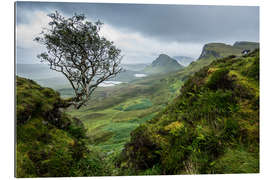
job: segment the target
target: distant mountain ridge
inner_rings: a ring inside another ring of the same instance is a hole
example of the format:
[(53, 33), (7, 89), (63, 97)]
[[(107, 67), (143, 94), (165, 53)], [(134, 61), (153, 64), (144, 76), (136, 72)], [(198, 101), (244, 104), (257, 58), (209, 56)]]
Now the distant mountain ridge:
[(153, 61), (151, 65), (147, 66), (144, 70), (145, 72), (150, 74), (165, 73), (178, 70), (183, 68), (183, 66), (178, 63), (177, 60), (176, 60), (165, 54), (160, 54), (158, 58)]
[(184, 79), (188, 78), (189, 76), (198, 71), (202, 68), (210, 64), (215, 60), (221, 58), (227, 57), (232, 55), (237, 56), (242, 56), (242, 51), (246, 49), (252, 51), (259, 48), (259, 43), (255, 42), (242, 41), (238, 41), (232, 45), (230, 45), (223, 43), (209, 43), (204, 45), (202, 49), (202, 51), (198, 59), (190, 64), (190, 65), (184, 68), (179, 74), (184, 77)]
[(255, 42), (241, 41), (237, 41), (233, 44), (233, 48), (234, 47), (242, 49), (246, 49), (251, 51), (255, 48), (259, 48), (259, 43)]
[(222, 43), (209, 43), (204, 45), (202, 52), (199, 58), (199, 59), (214, 58), (218, 58), (225, 57), (231, 55), (233, 55), (240, 56), (242, 51), (244, 50), (248, 50), (252, 51), (258, 48), (259, 48), (259, 43), (255, 42), (242, 41), (238, 41), (231, 45), (230, 45)]
[(179, 64), (184, 66), (188, 66), (189, 64), (195, 60), (194, 58), (185, 56), (173, 56), (174, 60), (175, 58)]

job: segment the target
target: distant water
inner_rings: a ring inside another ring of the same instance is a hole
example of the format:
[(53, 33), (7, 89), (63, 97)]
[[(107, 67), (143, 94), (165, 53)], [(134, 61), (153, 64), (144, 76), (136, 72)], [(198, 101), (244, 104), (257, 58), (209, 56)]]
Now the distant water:
[(122, 83), (124, 82), (116, 81), (106, 81), (102, 82), (100, 85), (99, 83), (99, 87), (105, 87), (114, 86)]
[(148, 75), (144, 74), (134, 74), (135, 77), (146, 77)]

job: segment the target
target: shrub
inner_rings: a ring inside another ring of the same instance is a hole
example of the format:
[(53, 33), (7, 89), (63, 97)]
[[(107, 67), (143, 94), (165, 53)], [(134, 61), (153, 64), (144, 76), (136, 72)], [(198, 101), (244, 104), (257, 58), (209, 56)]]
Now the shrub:
[(177, 136), (181, 135), (181, 131), (182, 133), (184, 129), (184, 124), (178, 121), (174, 122), (166, 126), (165, 127), (164, 129), (170, 132), (172, 135)]
[(160, 157), (159, 150), (161, 150), (161, 141), (159, 137), (155, 136), (154, 132), (146, 126), (144, 126), (146, 125), (140, 126), (134, 130), (131, 134), (131, 141), (126, 145), (125, 150), (123, 156), (124, 161), (128, 162), (129, 164), (137, 170), (145, 170), (151, 168), (159, 161)]
[(235, 139), (239, 134), (239, 125), (237, 120), (230, 118), (226, 119), (225, 118), (224, 127), (224, 132), (222, 136), (224, 140), (230, 140), (228, 141)]
[(250, 153), (249, 153), (240, 147), (241, 148), (235, 149), (227, 149), (224, 155), (220, 158), (213, 162), (213, 165), (211, 169), (212, 173), (219, 174), (238, 173), (259, 173), (259, 161), (258, 157), (254, 157), (254, 155)]
[(49, 88), (44, 88), (35, 83), (34, 81), (23, 78), (17, 76), (16, 81), (17, 86), (16, 87), (16, 98), (17, 104), (16, 110), (17, 120), (17, 124), (23, 124), (33, 116), (42, 114), (44, 115), (49, 112), (52, 111), (55, 106), (61, 102), (60, 96), (59, 93), (58, 93), (53, 90)]
[(106, 163), (104, 163), (103, 157), (99, 154), (96, 152), (91, 151), (90, 153), (89, 151), (85, 157), (80, 159), (78, 163), (73, 167), (72, 171), (76, 172), (75, 173), (75, 176), (102, 176), (110, 174), (110, 172), (108, 173), (107, 171), (112, 171), (112, 169), (106, 169)]
[(222, 89), (231, 89), (232, 85), (231, 86), (231, 81), (229, 80), (227, 75), (229, 71), (229, 70), (224, 68), (217, 70), (215, 72), (214, 71), (210, 77), (209, 81), (207, 82), (206, 86), (213, 90)]
[(242, 74), (247, 76), (256, 80), (259, 80), (259, 57), (257, 56), (253, 58), (253, 62), (252, 63), (249, 67), (244, 69), (242, 72)]

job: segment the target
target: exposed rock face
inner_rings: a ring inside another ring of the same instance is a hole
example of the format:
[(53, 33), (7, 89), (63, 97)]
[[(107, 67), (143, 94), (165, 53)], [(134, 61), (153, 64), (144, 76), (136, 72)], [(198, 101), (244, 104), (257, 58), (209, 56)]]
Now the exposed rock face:
[(250, 45), (257, 46), (258, 48), (259, 44), (260, 43), (255, 42), (241, 41), (236, 41), (233, 45), (234, 47), (245, 46)]
[(244, 41), (237, 41), (233, 44), (233, 46), (237, 46), (247, 43)]
[(232, 55), (240, 56), (243, 54), (241, 54), (243, 50), (248, 50), (252, 51), (258, 48), (259, 48), (259, 43), (255, 42), (239, 41), (237, 42), (236, 42), (232, 45), (230, 45), (222, 43), (211, 43), (204, 45), (202, 52), (199, 58), (200, 59), (208, 59), (206, 58), (215, 59), (220, 58)]
[(243, 50), (248, 50), (252, 51), (257, 48), (259, 48), (259, 43), (255, 42), (240, 41), (236, 41), (233, 45), (233, 47)]
[(209, 50), (207, 49), (207, 45), (205, 45), (201, 54), (199, 58), (199, 59), (206, 58), (210, 58), (208, 57), (212, 56), (216, 58), (220, 58), (221, 57), (219, 53), (213, 50)]

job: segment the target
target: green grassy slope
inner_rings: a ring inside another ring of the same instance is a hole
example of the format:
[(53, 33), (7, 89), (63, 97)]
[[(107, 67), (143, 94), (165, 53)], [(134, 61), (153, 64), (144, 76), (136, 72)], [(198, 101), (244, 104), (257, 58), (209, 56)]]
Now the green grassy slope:
[(196, 72), (201, 68), (208, 65), (215, 60), (219, 58), (230, 56), (230, 55), (241, 56), (241, 52), (245, 49), (248, 49), (252, 51), (259, 47), (259, 43), (251, 42), (246, 42), (242, 43), (235, 43), (233, 46), (222, 43), (211, 43), (207, 44), (204, 46), (201, 54), (197, 61), (190, 64), (185, 70), (186, 73), (192, 73)]
[(182, 69), (175, 73), (175, 76), (178, 76), (178, 78), (184, 81), (189, 77), (202, 68), (209, 65), (210, 64), (215, 60), (232, 55), (239, 56), (241, 56), (241, 52), (245, 49), (248, 49), (252, 51), (259, 47), (259, 43), (251, 42), (238, 42), (233, 45), (233, 46), (222, 43), (211, 43), (207, 44), (204, 46), (201, 54), (197, 61), (192, 62), (190, 65)]
[(259, 51), (257, 50), (243, 57), (239, 57), (231, 56), (214, 61), (210, 65), (203, 68), (187, 80), (181, 89), (181, 94), (161, 112), (152, 119), (141, 125), (131, 133), (131, 140), (125, 147), (118, 161), (118, 165), (122, 170), (122, 174), (192, 174), (215, 173), (259, 173)]
[(106, 166), (102, 161), (102, 155), (89, 150), (85, 144), (86, 137), (85, 132), (85, 128), (79, 119), (73, 119), (59, 109), (65, 105), (65, 101), (61, 100), (59, 95), (60, 94), (49, 88), (43, 88), (33, 81), (24, 78), (16, 77), (16, 94), (17, 104), (16, 109), (17, 113), (16, 140), (16, 177), (42, 177), (75, 176), (82, 176), (101, 175), (108, 174)]
[(235, 42), (233, 46), (234, 47), (242, 50), (246, 49), (251, 51), (255, 48), (259, 48), (259, 43), (253, 42), (241, 41), (237, 41), (239, 42)]

